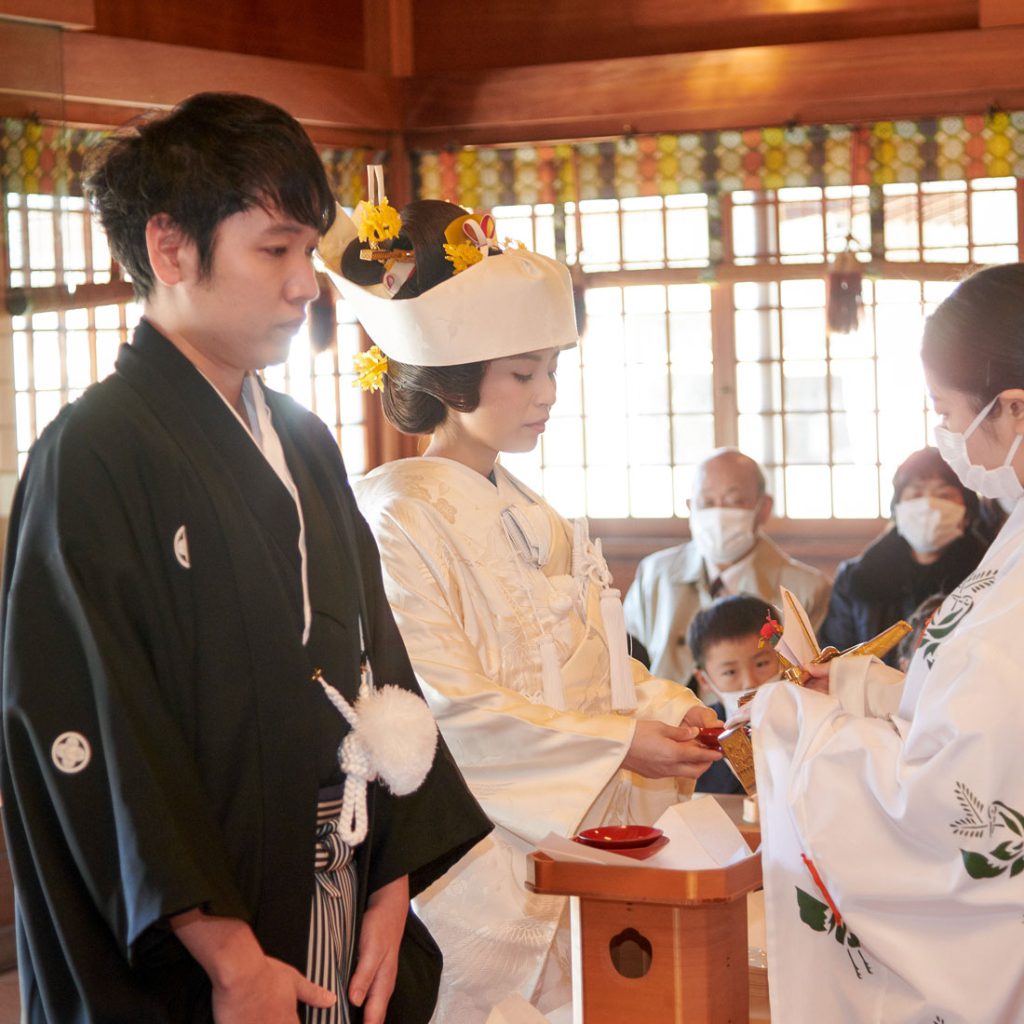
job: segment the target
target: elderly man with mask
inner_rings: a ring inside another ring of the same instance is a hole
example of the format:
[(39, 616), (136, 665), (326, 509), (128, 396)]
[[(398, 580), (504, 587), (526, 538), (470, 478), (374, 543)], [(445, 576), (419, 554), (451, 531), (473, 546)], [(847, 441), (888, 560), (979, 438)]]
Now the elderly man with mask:
[(764, 474), (756, 462), (735, 449), (720, 449), (711, 453), (697, 468), (693, 496), (689, 503), (691, 541), (655, 553), (642, 560), (624, 603), (627, 630), (648, 649), (653, 674), (687, 683), (695, 665), (686, 641), (687, 628), (695, 614), (721, 596), (750, 593), (777, 605), (780, 585), (792, 591), (808, 611), (815, 628), (822, 622), (829, 602), (830, 583), (823, 573), (790, 557), (760, 531), (771, 515), (773, 502), (766, 490)]

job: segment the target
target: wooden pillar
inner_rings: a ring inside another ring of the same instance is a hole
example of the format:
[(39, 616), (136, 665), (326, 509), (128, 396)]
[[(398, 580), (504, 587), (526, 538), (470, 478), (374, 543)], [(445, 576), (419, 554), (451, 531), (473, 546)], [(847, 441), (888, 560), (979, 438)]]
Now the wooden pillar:
[[(410, 76), (414, 69), (411, 0), (364, 0), (364, 69), (368, 72), (395, 77)], [(367, 468), (371, 469), (383, 463), (417, 454), (417, 438), (402, 434), (389, 424), (384, 417), (379, 394), (367, 394), (364, 399), (367, 429)], [(386, 187), (390, 204), (400, 209), (413, 198), (412, 173), (404, 137), (401, 132), (392, 132), (387, 137)], [(369, 348), (370, 340), (363, 332), (363, 349)]]
[[(9, 273), (6, 238), (6, 214), (2, 193), (0, 191), (0, 551), (6, 540), (11, 500), (17, 479), (17, 456), (13, 357), (13, 335), (12, 318), (7, 310)], [(16, 958), (14, 932), (14, 893), (4, 834), (0, 829), (0, 972), (15, 967)], [(0, 189), (4, 183), (0, 176)]]

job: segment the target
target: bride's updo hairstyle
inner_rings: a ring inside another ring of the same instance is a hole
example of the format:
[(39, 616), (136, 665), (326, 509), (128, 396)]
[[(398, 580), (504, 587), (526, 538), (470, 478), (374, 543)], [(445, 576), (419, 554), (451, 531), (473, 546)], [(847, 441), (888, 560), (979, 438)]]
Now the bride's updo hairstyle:
[[(978, 412), (1004, 389), (1024, 387), (1024, 264), (1016, 263), (986, 268), (965, 279), (938, 307), (925, 324), (922, 349), (922, 361), (926, 369), (944, 385), (971, 396), (974, 407)], [(998, 415), (998, 404), (992, 413)]]
[[(383, 379), (382, 403), (385, 416), (397, 429), (408, 434), (430, 434), (445, 421), (449, 408), (464, 412), (473, 412), (480, 402), (480, 386), (487, 363), (482, 361), (446, 366), (416, 366), (389, 358), (387, 371)], [(381, 244), (381, 249), (412, 250), (415, 254), (415, 269), (391, 301), (414, 298), (454, 276), (454, 266), (446, 257), (444, 247), (446, 230), (453, 221), (468, 214), (461, 206), (439, 200), (415, 200), (399, 211), (403, 227), (397, 237)], [(342, 274), (358, 285), (371, 286), (380, 283), (385, 273), (383, 263), (361, 260), (360, 255), (361, 244), (357, 239), (350, 243), (342, 256)], [(489, 259), (501, 254), (492, 249)]]

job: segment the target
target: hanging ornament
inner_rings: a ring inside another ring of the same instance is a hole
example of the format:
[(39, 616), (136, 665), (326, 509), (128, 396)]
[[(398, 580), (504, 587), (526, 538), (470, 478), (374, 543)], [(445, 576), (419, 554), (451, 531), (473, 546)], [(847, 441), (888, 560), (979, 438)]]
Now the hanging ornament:
[(847, 249), (838, 255), (828, 276), (827, 297), (827, 322), (830, 333), (848, 334), (857, 330), (862, 306), (861, 288), (863, 277), (859, 262), (851, 248)]
[(336, 317), (335, 306), (336, 296), (334, 288), (326, 274), (316, 274), (319, 291), (318, 296), (308, 305), (309, 327), (309, 336), (313, 351), (318, 354), (326, 351), (334, 344), (336, 337)]

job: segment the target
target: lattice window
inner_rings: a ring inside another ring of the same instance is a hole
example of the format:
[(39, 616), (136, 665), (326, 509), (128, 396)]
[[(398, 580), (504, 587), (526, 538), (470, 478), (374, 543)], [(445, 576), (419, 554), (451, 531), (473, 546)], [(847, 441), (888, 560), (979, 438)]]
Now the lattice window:
[(734, 285), (738, 426), (739, 447), (762, 463), (771, 480), (777, 514), (798, 517), (868, 518), (887, 514), (892, 473), (908, 453), (930, 443), (932, 420), (928, 411), (918, 351), (923, 318), (954, 288), (954, 282), (866, 281), (863, 287), (865, 306), (859, 331), (848, 335), (829, 335), (825, 329), (825, 282), (815, 278), (766, 283), (741, 282)]
[(317, 353), (310, 344), (307, 327), (303, 327), (292, 342), (289, 358), (285, 363), (267, 368), (264, 375), (269, 386), (288, 394), (317, 414), (332, 431), (342, 451), (349, 477), (357, 478), (367, 471), (367, 450), (363, 392), (354, 386), (353, 357), (360, 349), (361, 334), (354, 317), (340, 300), (336, 305), (337, 319), (337, 343), (325, 351)]
[[(19, 474), (34, 440), (66, 402), (76, 399), (88, 385), (111, 373), (119, 345), (127, 341), (142, 312), (138, 305), (127, 300), (122, 303), (26, 313), (12, 318), (16, 429)], [(9, 193), (5, 198), (8, 282), (11, 289), (103, 284), (111, 281), (111, 260), (105, 237), (83, 198)], [(288, 363), (267, 371), (268, 383), (289, 393), (319, 414), (341, 444), (349, 471), (358, 476), (366, 469), (366, 431), (362, 393), (351, 387), (351, 356), (359, 347), (358, 329), (342, 303), (338, 302), (338, 345), (323, 353), (313, 354), (305, 326), (295, 338)]]
[[(559, 401), (538, 450), (503, 460), (567, 513), (605, 517), (685, 515), (694, 465), (717, 443), (735, 443), (766, 465), (780, 516), (853, 518), (887, 516), (892, 472), (909, 452), (930, 442), (931, 428), (918, 355), (923, 319), (955, 286), (959, 264), (1019, 260), (1020, 184), (1013, 178), (927, 184), (784, 189), (730, 194), (722, 206), (726, 221), (724, 262), (709, 266), (710, 238), (716, 233), (715, 200), (699, 195), (582, 201), (583, 251), (579, 259), (588, 278), (586, 333), (578, 349), (562, 354), (559, 373)], [(854, 335), (828, 335), (825, 318), (827, 260), (844, 250), (850, 239), (860, 258), (912, 264), (905, 276), (865, 280), (864, 316)], [(562, 217), (567, 258), (577, 259), (575, 207), (567, 203), (564, 213), (553, 206), (495, 208), (500, 237), (513, 234), (551, 254)]]

